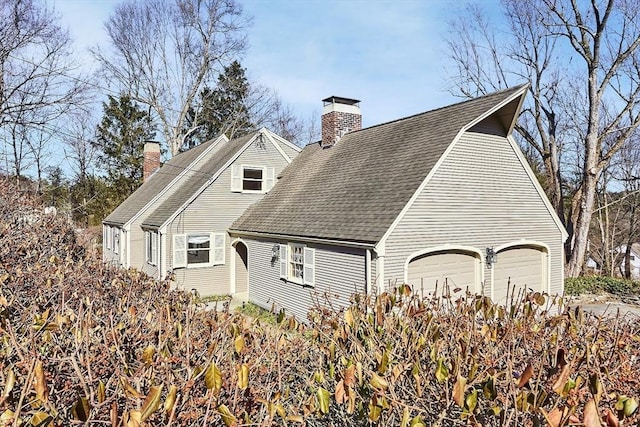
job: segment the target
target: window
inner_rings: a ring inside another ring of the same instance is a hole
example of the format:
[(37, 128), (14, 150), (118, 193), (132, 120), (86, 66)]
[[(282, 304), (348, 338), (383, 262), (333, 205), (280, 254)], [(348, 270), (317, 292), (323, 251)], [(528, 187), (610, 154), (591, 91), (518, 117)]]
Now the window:
[(314, 285), (315, 267), (315, 250), (300, 244), (280, 244), (280, 277), (286, 280), (297, 283), (312, 286)]
[(111, 227), (109, 226), (105, 226), (104, 232), (105, 246), (107, 249), (111, 249), (111, 242), (112, 234)]
[(185, 267), (198, 267), (216, 265), (221, 265), (225, 263), (225, 233), (194, 233), (192, 234), (178, 234), (173, 236), (173, 264), (174, 268)]
[(635, 256), (634, 255), (630, 255), (630, 261), (635, 261)]
[(243, 168), (243, 172), (242, 187), (243, 191), (262, 191), (263, 183), (263, 168), (250, 168), (246, 167), (248, 168)]
[(151, 265), (157, 265), (158, 259), (157, 251), (158, 245), (158, 233), (153, 231), (145, 231), (145, 252), (146, 262)]
[(274, 186), (274, 168), (270, 167), (237, 165), (233, 165), (232, 168), (231, 189), (233, 192), (252, 193), (263, 193), (268, 191)]
[(112, 230), (113, 236), (112, 241), (113, 251), (116, 255), (117, 254), (119, 253), (120, 239), (120, 229), (116, 227), (113, 227)]

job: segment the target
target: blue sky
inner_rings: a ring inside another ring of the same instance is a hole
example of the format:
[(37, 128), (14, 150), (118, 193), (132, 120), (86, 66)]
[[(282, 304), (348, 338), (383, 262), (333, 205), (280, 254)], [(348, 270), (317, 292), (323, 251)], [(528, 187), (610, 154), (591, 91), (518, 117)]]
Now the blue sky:
[[(271, 1), (259, 0), (241, 1), (247, 14), (253, 17), (253, 24), (248, 30), (250, 47), (242, 61), (251, 79), (276, 90), (298, 115), (304, 118), (320, 114), (322, 98), (334, 95), (360, 99), (363, 113), (363, 125), (368, 126), (429, 110), (457, 101), (446, 91), (447, 77), (455, 70), (448, 70), (443, 39), (448, 21), (465, 3), (446, 0), (400, 1), (372, 0), (366, 1), (306, 0)], [(79, 54), (89, 62), (90, 58), (84, 51), (88, 47), (105, 41), (103, 23), (118, 1), (106, 0), (51, 0), (76, 41)], [(485, 0), (485, 7), (495, 8), (499, 0)]]

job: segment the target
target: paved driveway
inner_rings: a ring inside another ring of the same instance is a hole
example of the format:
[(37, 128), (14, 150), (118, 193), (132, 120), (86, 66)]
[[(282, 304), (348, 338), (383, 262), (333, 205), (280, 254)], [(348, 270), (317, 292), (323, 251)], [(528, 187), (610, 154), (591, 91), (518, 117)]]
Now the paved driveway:
[(588, 302), (582, 301), (580, 302), (573, 302), (568, 305), (571, 307), (580, 306), (583, 310), (591, 312), (599, 316), (610, 317), (614, 317), (618, 315), (631, 320), (640, 321), (640, 305), (614, 301), (600, 301)]

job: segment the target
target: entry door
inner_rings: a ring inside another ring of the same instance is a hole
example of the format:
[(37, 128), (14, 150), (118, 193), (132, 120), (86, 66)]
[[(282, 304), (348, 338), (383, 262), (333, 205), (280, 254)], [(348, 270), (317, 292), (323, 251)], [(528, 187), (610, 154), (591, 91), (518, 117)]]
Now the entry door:
[(247, 292), (248, 270), (248, 253), (246, 245), (242, 242), (238, 242), (235, 246), (235, 277), (236, 285), (235, 289), (236, 293)]

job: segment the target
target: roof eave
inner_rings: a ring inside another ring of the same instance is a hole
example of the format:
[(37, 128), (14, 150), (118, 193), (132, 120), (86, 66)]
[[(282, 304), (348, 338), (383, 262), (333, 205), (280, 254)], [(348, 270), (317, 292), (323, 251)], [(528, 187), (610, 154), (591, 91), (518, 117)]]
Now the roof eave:
[(287, 240), (300, 241), (312, 243), (317, 243), (335, 246), (358, 248), (367, 249), (372, 249), (376, 246), (377, 242), (360, 241), (337, 239), (331, 239), (319, 237), (313, 237), (296, 235), (261, 232), (235, 229), (231, 228), (227, 231), (233, 235), (259, 238), (275, 240)]

